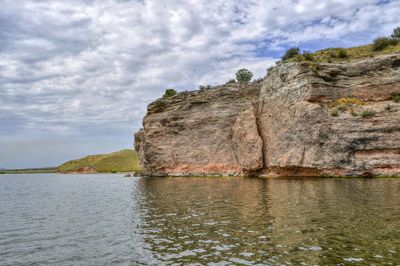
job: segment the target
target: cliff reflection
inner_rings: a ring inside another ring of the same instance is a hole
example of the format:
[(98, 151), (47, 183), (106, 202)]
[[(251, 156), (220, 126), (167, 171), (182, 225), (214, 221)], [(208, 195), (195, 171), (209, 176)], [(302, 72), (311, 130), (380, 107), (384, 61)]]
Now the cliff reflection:
[(399, 262), (400, 234), (398, 228), (400, 228), (400, 184), (399, 180), (357, 179), (276, 179), (204, 178), (141, 178), (138, 190), (142, 196), (137, 198), (137, 206), (142, 214), (140, 232), (148, 245), (149, 250), (157, 260), (166, 263), (230, 264), (234, 263), (245, 264), (261, 263), (274, 265), (292, 263), (318, 264), (322, 265), (344, 263), (348, 260), (355, 259), (370, 263), (380, 263), (383, 257), (388, 262)]

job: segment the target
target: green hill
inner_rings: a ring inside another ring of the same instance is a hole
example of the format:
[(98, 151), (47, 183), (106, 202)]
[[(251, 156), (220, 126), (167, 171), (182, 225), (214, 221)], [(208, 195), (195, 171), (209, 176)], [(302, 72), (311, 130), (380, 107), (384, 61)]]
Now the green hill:
[(58, 169), (59, 172), (73, 172), (78, 170), (84, 167), (89, 167), (93, 169), (98, 172), (140, 172), (141, 168), (139, 160), (137, 153), (134, 150), (127, 149), (107, 154), (90, 155), (80, 159), (74, 160), (69, 161), (59, 166)]

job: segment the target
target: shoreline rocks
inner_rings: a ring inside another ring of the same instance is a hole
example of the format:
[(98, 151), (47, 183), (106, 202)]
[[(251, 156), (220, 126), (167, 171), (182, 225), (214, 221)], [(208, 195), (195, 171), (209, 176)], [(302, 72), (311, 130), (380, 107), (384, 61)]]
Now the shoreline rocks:
[(95, 174), (99, 172), (94, 168), (90, 166), (84, 166), (74, 171), (62, 171), (58, 173), (67, 174)]

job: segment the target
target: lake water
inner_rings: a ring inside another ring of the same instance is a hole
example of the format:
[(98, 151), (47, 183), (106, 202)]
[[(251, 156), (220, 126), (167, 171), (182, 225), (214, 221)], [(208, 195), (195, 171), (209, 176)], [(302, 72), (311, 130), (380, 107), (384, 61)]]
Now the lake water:
[(382, 265), (400, 265), (400, 179), (275, 179), (203, 178), (126, 178), (121, 175), (75, 175), (37, 174), (33, 175), (0, 175), (0, 265), (19, 265), (42, 264), (55, 265), (162, 265), (166, 264), (221, 265)]

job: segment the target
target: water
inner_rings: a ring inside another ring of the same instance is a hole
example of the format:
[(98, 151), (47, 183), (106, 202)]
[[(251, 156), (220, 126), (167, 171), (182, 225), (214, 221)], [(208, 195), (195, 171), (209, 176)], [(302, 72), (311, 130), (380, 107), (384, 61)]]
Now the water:
[(0, 175), (0, 265), (32, 265), (102, 265), (106, 264), (137, 265), (191, 264), (196, 265), (301, 265), (400, 265), (400, 179), (278, 179), (202, 178), (125, 178), (120, 175), (72, 175), (38, 174), (34, 175)]

